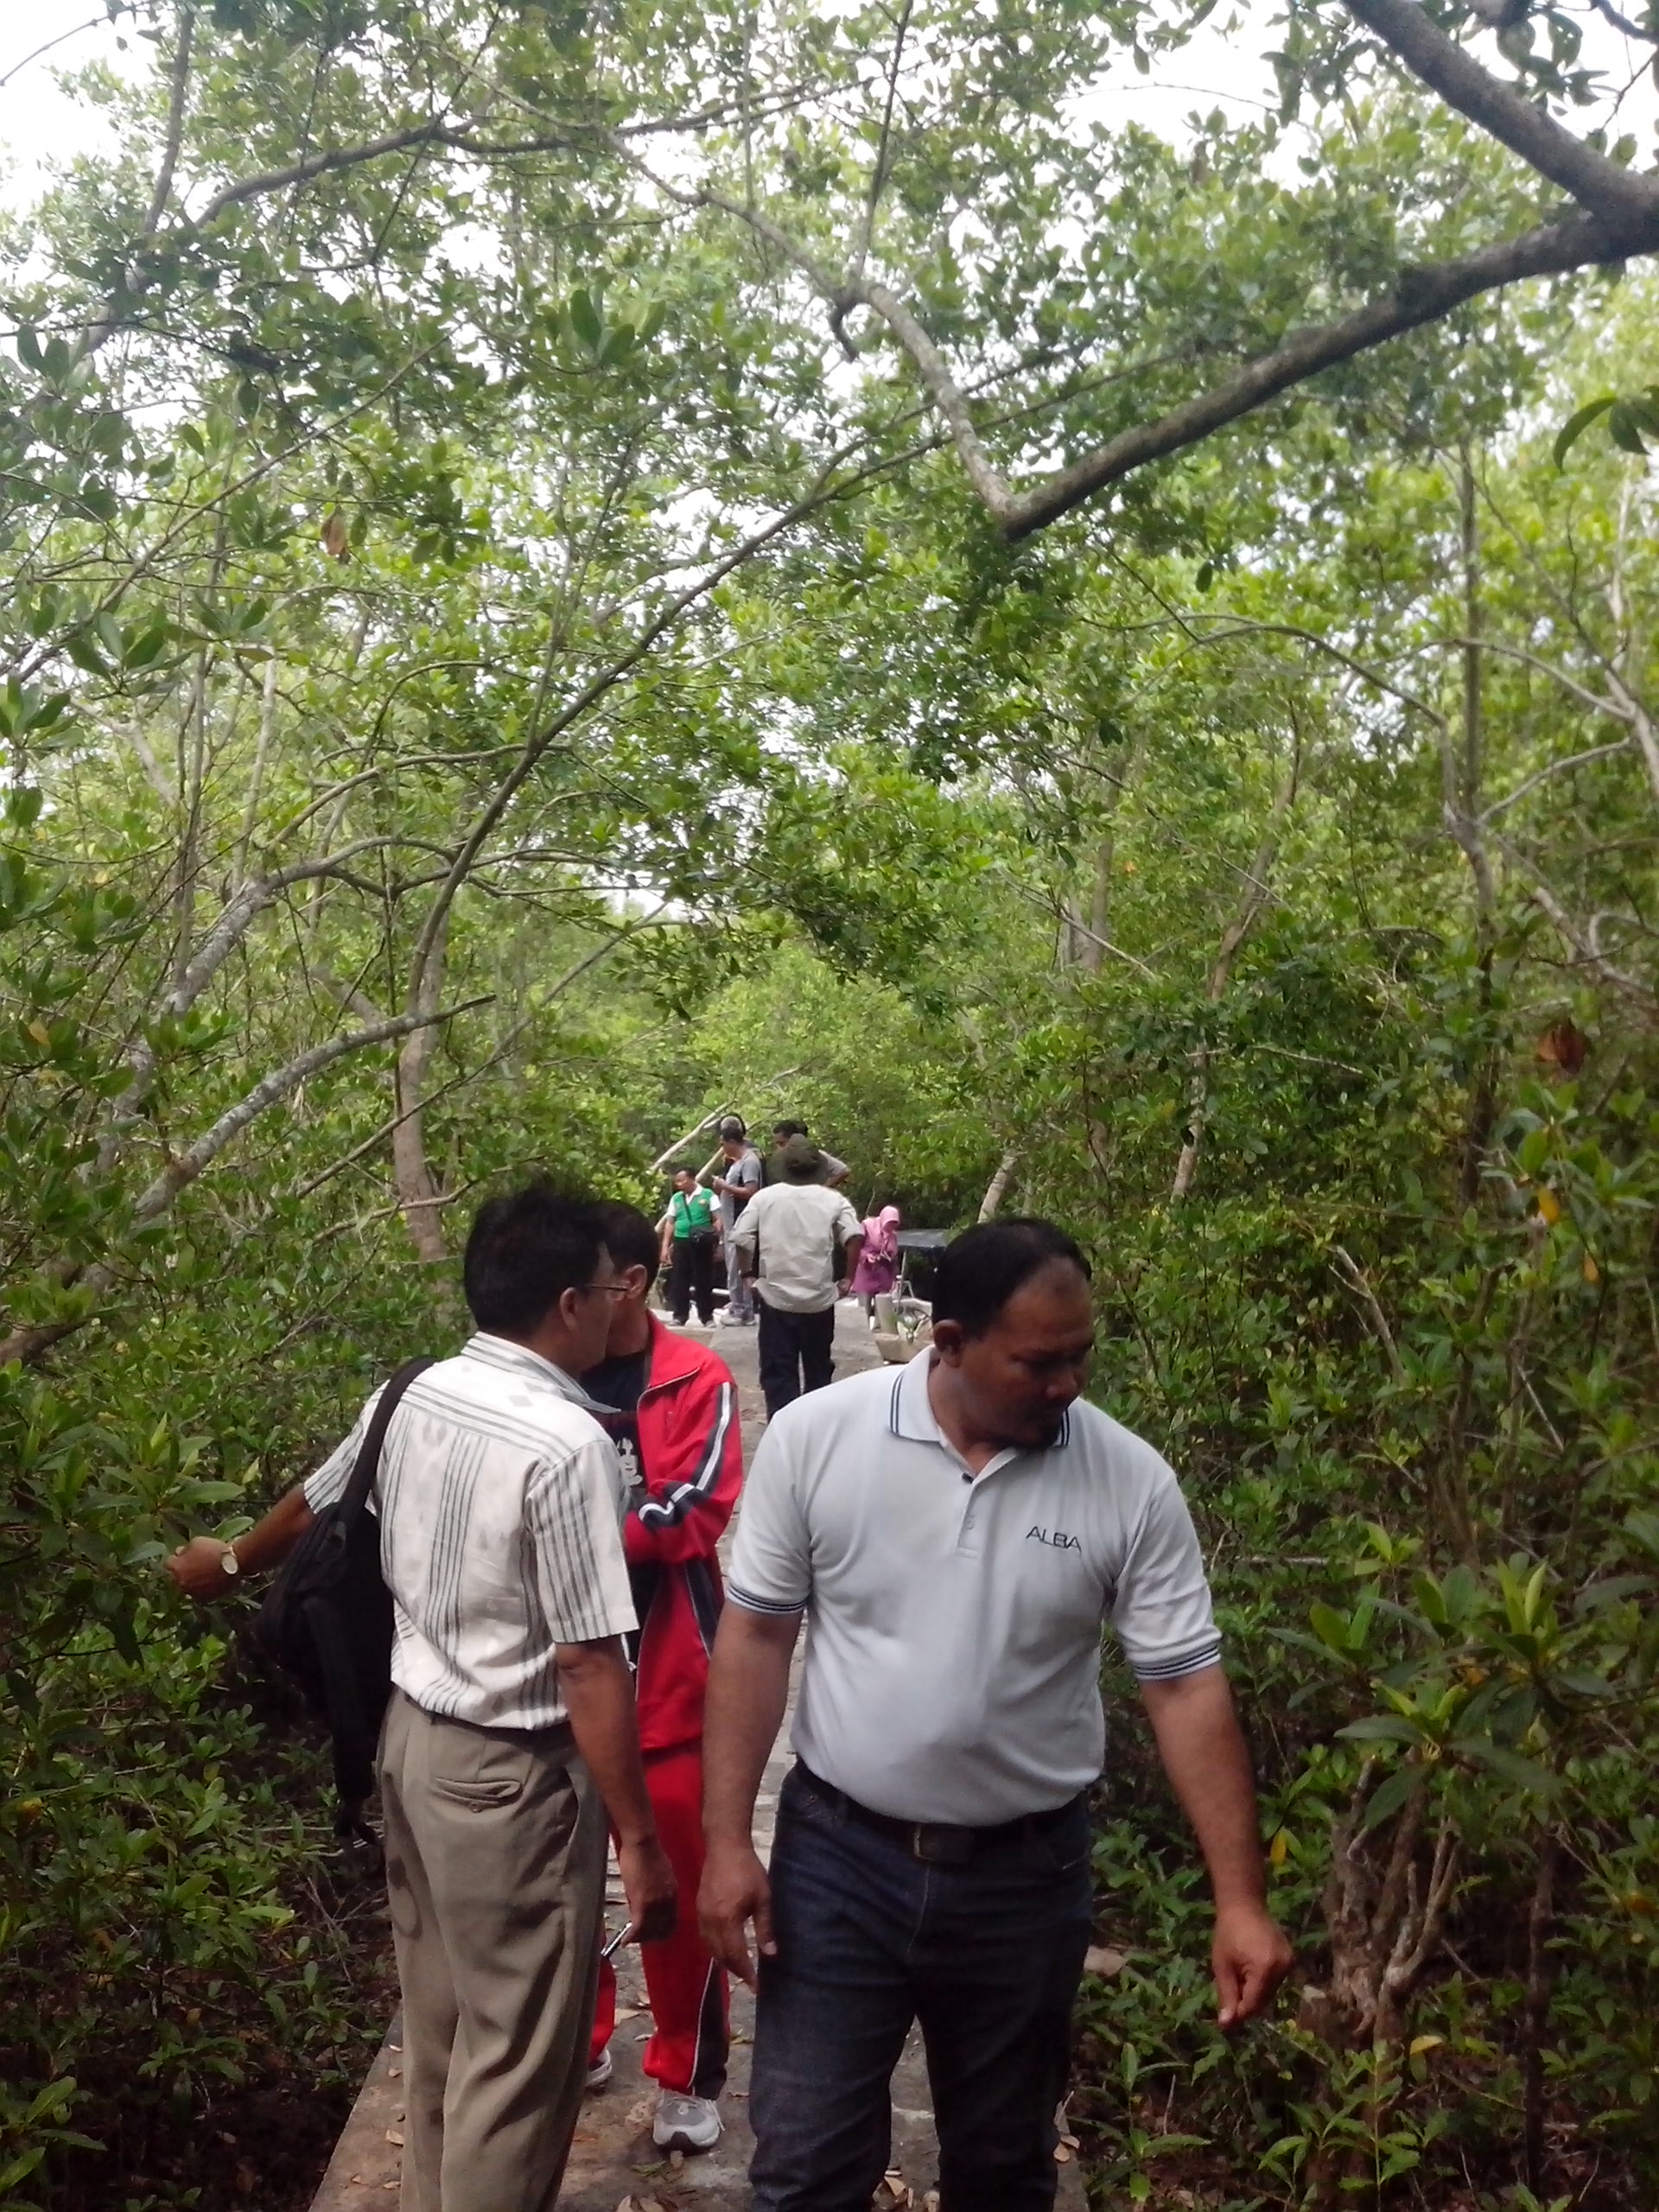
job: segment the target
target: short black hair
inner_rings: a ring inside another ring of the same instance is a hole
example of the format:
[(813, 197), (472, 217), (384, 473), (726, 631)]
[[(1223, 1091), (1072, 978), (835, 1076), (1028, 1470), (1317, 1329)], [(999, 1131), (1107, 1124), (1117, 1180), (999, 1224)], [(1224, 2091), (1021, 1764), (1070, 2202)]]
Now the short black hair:
[(534, 1332), (565, 1291), (593, 1281), (606, 1240), (596, 1208), (584, 1198), (558, 1191), (543, 1180), (486, 1200), (473, 1222), (463, 1259), (463, 1285), (467, 1306), (479, 1329), (517, 1338)]
[(645, 1215), (636, 1207), (619, 1200), (598, 1200), (594, 1209), (599, 1218), (605, 1246), (619, 1270), (641, 1265), (645, 1269), (648, 1283), (655, 1280), (659, 1266), (660, 1249), (658, 1236)]
[(1010, 1217), (978, 1224), (956, 1237), (939, 1255), (933, 1272), (931, 1305), (934, 1323), (947, 1319), (958, 1323), (968, 1338), (983, 1335), (995, 1323), (1008, 1301), (1029, 1278), (1056, 1261), (1073, 1265), (1087, 1281), (1091, 1268), (1077, 1242), (1057, 1225), (1034, 1217)]
[(775, 1140), (786, 1142), (793, 1135), (809, 1135), (807, 1125), (798, 1121), (785, 1120), (772, 1124), (772, 1134)]

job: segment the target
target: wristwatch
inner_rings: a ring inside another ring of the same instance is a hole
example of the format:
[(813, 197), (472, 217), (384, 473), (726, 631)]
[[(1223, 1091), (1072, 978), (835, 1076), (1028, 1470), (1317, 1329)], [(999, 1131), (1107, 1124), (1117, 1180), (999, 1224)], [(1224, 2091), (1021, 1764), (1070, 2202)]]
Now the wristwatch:
[(226, 1543), (220, 1555), (219, 1563), (221, 1570), (226, 1576), (234, 1578), (241, 1573), (241, 1567), (232, 1545)]

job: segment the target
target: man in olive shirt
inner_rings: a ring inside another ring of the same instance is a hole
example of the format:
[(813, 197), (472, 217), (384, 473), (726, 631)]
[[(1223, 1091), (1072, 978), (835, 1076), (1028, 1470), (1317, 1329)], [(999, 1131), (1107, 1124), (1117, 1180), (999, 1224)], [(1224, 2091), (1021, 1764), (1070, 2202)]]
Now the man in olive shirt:
[(861, 1226), (848, 1199), (823, 1182), (823, 1156), (803, 1135), (791, 1135), (778, 1155), (783, 1180), (768, 1185), (749, 1201), (733, 1234), (741, 1264), (753, 1282), (760, 1309), (758, 1350), (760, 1380), (769, 1416), (804, 1393), (821, 1389), (832, 1378), (836, 1299), (846, 1290), (862, 1247)]

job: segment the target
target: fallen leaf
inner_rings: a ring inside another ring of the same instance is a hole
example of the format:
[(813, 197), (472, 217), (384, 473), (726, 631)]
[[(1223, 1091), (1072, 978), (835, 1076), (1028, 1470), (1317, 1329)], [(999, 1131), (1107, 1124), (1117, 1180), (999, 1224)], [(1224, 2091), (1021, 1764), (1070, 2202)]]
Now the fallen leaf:
[(1109, 1947), (1091, 1945), (1084, 1955), (1084, 1969), (1085, 1973), (1102, 1977), (1109, 1977), (1119, 1974), (1128, 1963), (1127, 1955)]
[(403, 2133), (399, 2129), (389, 2128), (385, 2132), (385, 2139), (394, 2146), (403, 2147), (404, 2139)]
[(401, 2077), (403, 2071), (402, 2067), (394, 2065), (388, 2069), (388, 2078), (394, 2080)]
[(1071, 2163), (1073, 2156), (1072, 2151), (1063, 2142), (1055, 2146), (1053, 2156), (1056, 2163), (1065, 2164)]

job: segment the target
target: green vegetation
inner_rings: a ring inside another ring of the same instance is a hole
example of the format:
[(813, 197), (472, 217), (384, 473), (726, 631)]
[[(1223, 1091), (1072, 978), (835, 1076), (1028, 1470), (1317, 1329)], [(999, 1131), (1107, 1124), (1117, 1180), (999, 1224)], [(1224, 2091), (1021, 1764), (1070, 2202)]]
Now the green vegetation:
[(944, 1226), (973, 1219), (988, 1192), (1075, 1226), (1096, 1256), (1103, 1333), (1095, 1391), (1181, 1465), (1204, 1525), (1263, 1783), (1276, 1896), (1302, 1960), (1277, 2022), (1228, 2044), (1208, 2026), (1202, 1892), (1132, 1716), (1120, 1719), (1099, 1847), (1103, 1935), (1128, 1964), (1088, 1990), (1074, 2109), (1103, 2202), (1624, 2212), (1659, 2196), (1658, 1446), (1656, 546), (1643, 414), (1656, 340), (1659, 304), (1636, 256), (1659, 242), (1654, 190), (1612, 131), (1573, 134), (1586, 18), (1566, 8), (1434, 11), (1496, 97), (1457, 94), (1444, 38), (1408, 0), (1294, 5), (1274, 29), (1280, 111), (1194, 118), (1177, 146), (1122, 120), (1109, 89), (1181, 61), (1204, 8), (486, 9), (473, 0), (145, 0), (123, 21), (156, 46), (153, 81), (82, 85), (123, 118), (121, 159), (77, 163), (0, 245), (0, 2212), (245, 2202), (240, 2140), (284, 2114), (296, 2202), (381, 2016), (373, 1885), (330, 1858), (313, 1754), (224, 1637), (168, 1596), (157, 1561), (187, 1528), (243, 1525), (335, 1437), (374, 1375), (454, 1332), (454, 1225), (492, 1180), (535, 1166), (644, 1197), (663, 1148), (716, 1106), (801, 1116), (854, 1163), (853, 1195)]

